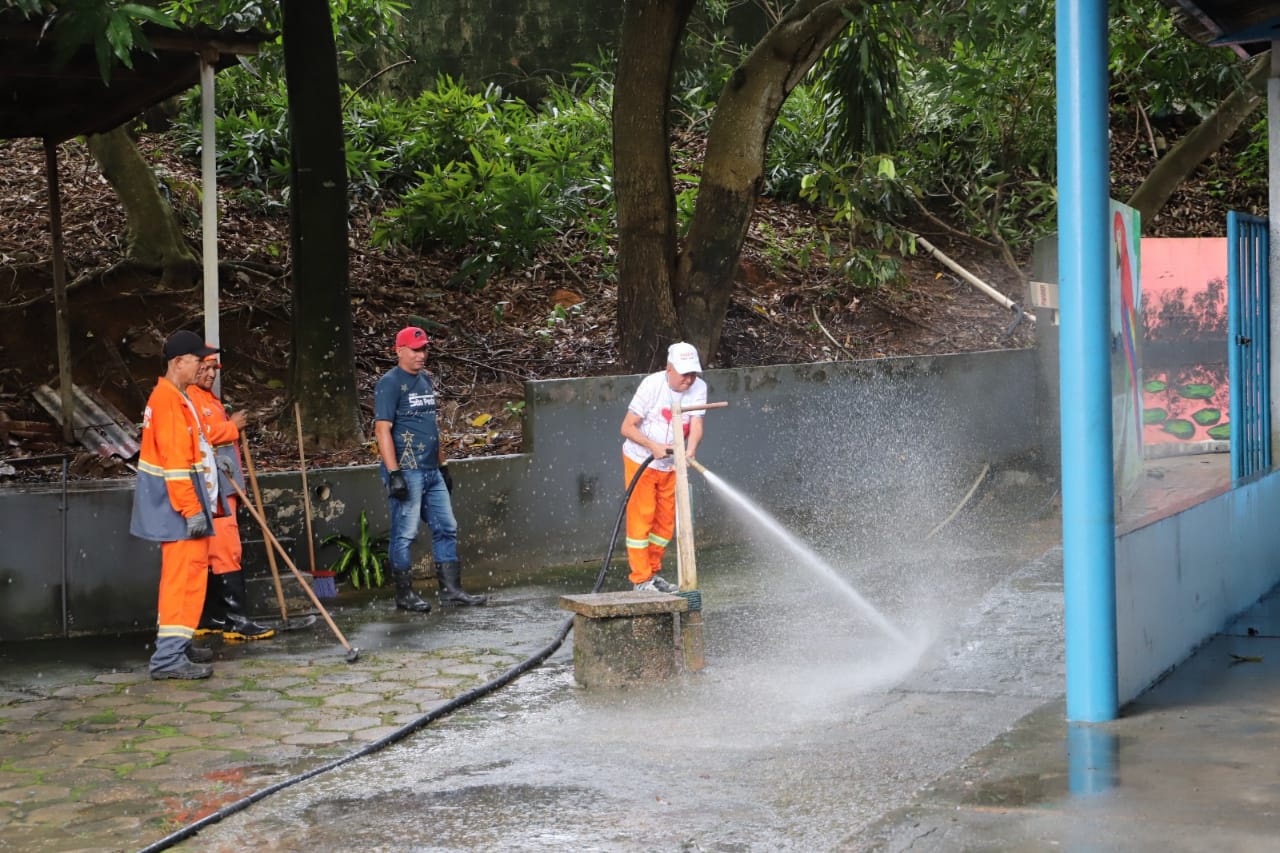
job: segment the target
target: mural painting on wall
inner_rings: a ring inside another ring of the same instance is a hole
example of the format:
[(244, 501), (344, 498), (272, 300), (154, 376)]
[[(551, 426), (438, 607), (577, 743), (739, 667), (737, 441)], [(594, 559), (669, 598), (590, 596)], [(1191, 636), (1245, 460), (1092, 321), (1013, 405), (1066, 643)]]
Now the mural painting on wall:
[(1206, 449), (1221, 447), (1213, 443), (1227, 441), (1230, 435), (1227, 333), (1227, 238), (1144, 238), (1142, 242), (1143, 262), (1143, 407), (1144, 441), (1148, 446), (1178, 444)]
[(1122, 496), (1130, 492), (1142, 481), (1143, 439), (1141, 332), (1139, 321), (1143, 299), (1141, 275), (1140, 215), (1137, 210), (1112, 200), (1110, 207), (1112, 238), (1112, 253), (1110, 299), (1113, 348), (1111, 362), (1114, 471), (1116, 488)]

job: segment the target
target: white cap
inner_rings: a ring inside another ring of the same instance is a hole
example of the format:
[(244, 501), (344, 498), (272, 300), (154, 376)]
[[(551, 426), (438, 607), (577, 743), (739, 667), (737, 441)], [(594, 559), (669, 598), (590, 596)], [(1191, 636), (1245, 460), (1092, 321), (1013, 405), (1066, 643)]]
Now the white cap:
[(701, 373), (702, 369), (696, 348), (691, 344), (684, 342), (679, 342), (671, 345), (668, 350), (668, 363), (674, 367), (679, 374), (696, 373)]

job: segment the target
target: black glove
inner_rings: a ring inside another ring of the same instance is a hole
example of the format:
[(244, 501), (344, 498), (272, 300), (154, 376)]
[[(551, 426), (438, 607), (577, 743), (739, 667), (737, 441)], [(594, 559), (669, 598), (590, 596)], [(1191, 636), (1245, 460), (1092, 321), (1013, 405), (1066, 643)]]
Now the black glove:
[(447, 492), (452, 493), (454, 487), (452, 475), (447, 465), (440, 465), (439, 470), (440, 474), (446, 486)]
[(390, 497), (400, 500), (407, 500), (409, 496), (409, 490), (405, 476), (402, 470), (399, 469), (389, 472), (389, 487), (388, 492)]
[(209, 526), (205, 513), (201, 512), (186, 518), (187, 539), (204, 538), (209, 532)]

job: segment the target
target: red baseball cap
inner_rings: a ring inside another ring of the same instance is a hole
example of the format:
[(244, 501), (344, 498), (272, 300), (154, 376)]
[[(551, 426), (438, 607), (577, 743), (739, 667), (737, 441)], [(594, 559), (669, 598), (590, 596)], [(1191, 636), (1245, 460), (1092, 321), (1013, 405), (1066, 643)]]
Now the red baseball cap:
[(398, 348), (404, 346), (413, 349), (420, 349), (426, 347), (429, 343), (429, 338), (423, 329), (415, 326), (408, 326), (399, 331), (395, 339), (395, 346)]

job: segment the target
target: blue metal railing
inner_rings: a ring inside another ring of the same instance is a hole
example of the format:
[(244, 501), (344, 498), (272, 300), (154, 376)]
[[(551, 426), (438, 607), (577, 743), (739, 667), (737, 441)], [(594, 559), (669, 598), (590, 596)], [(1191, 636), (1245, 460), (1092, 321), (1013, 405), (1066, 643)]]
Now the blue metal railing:
[(1271, 465), (1269, 399), (1269, 281), (1268, 270), (1269, 244), (1267, 219), (1231, 211), (1228, 215), (1228, 323), (1230, 449), (1233, 480), (1270, 470)]

